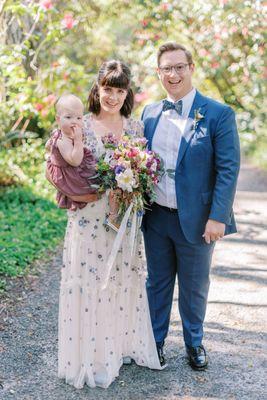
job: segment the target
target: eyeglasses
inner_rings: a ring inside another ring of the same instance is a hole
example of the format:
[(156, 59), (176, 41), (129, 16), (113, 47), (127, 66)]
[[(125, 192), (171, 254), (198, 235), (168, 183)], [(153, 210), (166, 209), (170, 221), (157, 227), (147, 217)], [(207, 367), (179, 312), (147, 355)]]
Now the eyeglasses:
[(159, 67), (160, 71), (165, 75), (170, 75), (173, 69), (174, 69), (177, 74), (179, 74), (183, 73), (188, 65), (190, 65), (190, 63), (181, 63), (173, 66), (169, 66)]

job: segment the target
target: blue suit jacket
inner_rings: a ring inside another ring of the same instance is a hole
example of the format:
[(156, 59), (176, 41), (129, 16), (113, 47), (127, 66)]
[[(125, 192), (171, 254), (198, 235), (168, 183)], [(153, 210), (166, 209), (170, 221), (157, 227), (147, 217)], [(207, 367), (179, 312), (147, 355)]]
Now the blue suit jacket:
[[(176, 195), (179, 218), (183, 232), (187, 240), (192, 243), (200, 242), (208, 219), (212, 219), (226, 224), (225, 234), (236, 233), (236, 227), (232, 209), (240, 163), (240, 149), (234, 111), (228, 106), (220, 103), (202, 95), (197, 91), (189, 116), (193, 120), (196, 109), (204, 117), (198, 121), (196, 128), (188, 129), (182, 139), (178, 155), (175, 174)], [(145, 136), (148, 141), (148, 146), (151, 150), (153, 137), (162, 111), (162, 101), (144, 107), (142, 118), (145, 128)]]

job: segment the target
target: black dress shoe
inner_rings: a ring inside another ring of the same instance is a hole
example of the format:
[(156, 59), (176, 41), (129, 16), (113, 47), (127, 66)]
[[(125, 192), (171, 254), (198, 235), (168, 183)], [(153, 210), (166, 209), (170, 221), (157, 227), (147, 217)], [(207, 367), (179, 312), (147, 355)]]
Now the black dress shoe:
[(208, 364), (208, 360), (204, 346), (202, 345), (195, 347), (191, 347), (186, 345), (186, 350), (190, 366), (195, 370), (205, 370)]
[(157, 346), (157, 349), (159, 361), (162, 368), (165, 368), (167, 365), (164, 354), (163, 350), (163, 346)]

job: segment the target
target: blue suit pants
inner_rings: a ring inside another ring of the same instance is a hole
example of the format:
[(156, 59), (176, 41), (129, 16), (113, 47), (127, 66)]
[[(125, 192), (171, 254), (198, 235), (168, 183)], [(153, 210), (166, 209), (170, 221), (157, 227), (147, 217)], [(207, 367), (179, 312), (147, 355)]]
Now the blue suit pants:
[(151, 211), (147, 211), (144, 217), (143, 224), (143, 229), (147, 261), (148, 276), (146, 285), (153, 329), (155, 338), (157, 345), (162, 345), (168, 333), (171, 309), (176, 276), (177, 276), (179, 292), (178, 301), (180, 315), (182, 320), (184, 340), (185, 344), (189, 346), (200, 346), (203, 336), (203, 323), (205, 315), (209, 285), (209, 274), (214, 244), (207, 244), (202, 237), (198, 244), (193, 244), (187, 241), (180, 226), (179, 213), (168, 211), (154, 204)]

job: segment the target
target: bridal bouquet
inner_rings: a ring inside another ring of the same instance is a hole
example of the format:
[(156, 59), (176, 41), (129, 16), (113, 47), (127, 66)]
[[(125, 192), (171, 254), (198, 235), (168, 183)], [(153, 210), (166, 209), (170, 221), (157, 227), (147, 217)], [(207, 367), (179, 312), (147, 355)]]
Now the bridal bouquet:
[(144, 138), (133, 137), (126, 134), (119, 140), (113, 135), (109, 135), (102, 138), (105, 151), (103, 155), (98, 161), (96, 168), (100, 182), (98, 189), (100, 193), (111, 189), (116, 197), (116, 212), (117, 216), (115, 220), (111, 217), (111, 212), (105, 222), (106, 226), (112, 227), (117, 233), (107, 261), (107, 273), (102, 289), (107, 287), (112, 268), (123, 240), (125, 240), (125, 233), (128, 226), (128, 237), (129, 248), (127, 249), (130, 260), (135, 253), (138, 232), (141, 218), (148, 203), (147, 199), (153, 202), (155, 198), (154, 185), (158, 183), (161, 177), (164, 173), (163, 167), (163, 163), (159, 156), (154, 152), (146, 149), (147, 140)]
[(123, 216), (131, 204), (132, 210), (137, 212), (140, 217), (143, 214), (147, 204), (147, 199), (153, 202), (155, 198), (154, 185), (158, 183), (164, 172), (163, 167), (163, 163), (159, 156), (154, 152), (146, 149), (147, 140), (144, 138), (133, 137), (126, 134), (118, 141), (114, 135), (108, 135), (102, 138), (102, 141), (106, 150), (104, 154), (99, 160), (96, 166), (97, 173), (100, 180), (100, 184), (98, 188), (99, 192), (103, 192), (109, 189), (115, 190), (116, 199), (118, 206), (118, 216)]

